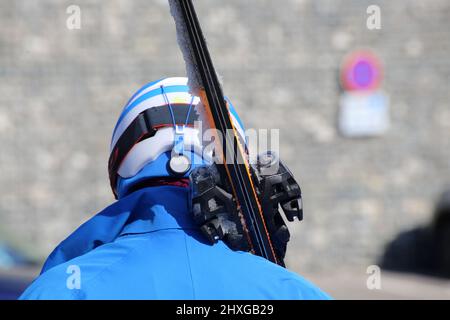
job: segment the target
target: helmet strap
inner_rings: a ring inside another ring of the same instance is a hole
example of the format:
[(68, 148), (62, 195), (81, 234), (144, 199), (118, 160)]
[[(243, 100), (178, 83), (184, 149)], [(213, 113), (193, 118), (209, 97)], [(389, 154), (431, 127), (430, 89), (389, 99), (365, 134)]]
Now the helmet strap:
[(184, 125), (177, 125), (175, 119), (173, 109), (171, 104), (164, 89), (164, 86), (161, 86), (161, 90), (170, 113), (172, 117), (175, 137), (174, 138), (174, 143), (170, 158), (168, 165), (170, 173), (176, 176), (184, 176), (191, 168), (191, 159), (185, 154), (184, 145), (184, 141), (185, 127), (187, 126), (194, 101), (194, 96), (192, 96), (188, 112), (185, 121)]

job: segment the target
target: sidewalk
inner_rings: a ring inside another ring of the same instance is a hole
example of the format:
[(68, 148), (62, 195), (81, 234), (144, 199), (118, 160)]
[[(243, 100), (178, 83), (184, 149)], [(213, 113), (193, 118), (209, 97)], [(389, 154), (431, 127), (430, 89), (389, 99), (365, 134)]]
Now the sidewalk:
[(364, 270), (341, 270), (337, 272), (310, 274), (305, 274), (305, 277), (317, 285), (336, 299), (385, 299), (389, 300), (396, 299), (411, 299), (415, 300), (430, 299), (450, 299), (450, 280), (419, 275), (399, 273), (381, 270), (381, 289), (377, 289), (369, 290), (366, 283), (369, 276)]

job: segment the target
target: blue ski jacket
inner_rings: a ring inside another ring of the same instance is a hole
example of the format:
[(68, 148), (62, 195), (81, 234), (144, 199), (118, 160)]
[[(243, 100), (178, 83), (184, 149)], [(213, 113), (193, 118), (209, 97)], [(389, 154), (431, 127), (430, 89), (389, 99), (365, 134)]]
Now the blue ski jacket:
[(39, 277), (26, 290), (19, 299), (203, 299), (329, 299), (328, 295), (300, 276), (251, 253), (231, 251), (223, 241), (213, 245), (208, 244), (189, 214), (188, 189), (175, 186), (159, 186), (139, 190), (109, 206), (84, 224), (57, 247), (48, 258)]

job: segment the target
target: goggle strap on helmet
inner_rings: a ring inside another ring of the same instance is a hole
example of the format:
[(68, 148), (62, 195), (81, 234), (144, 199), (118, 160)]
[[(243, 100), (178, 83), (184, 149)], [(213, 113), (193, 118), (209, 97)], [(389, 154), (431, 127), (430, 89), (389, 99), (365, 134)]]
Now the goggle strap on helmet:
[(182, 125), (193, 126), (195, 121), (198, 120), (198, 115), (194, 112), (190, 112), (193, 105), (185, 104), (171, 104), (173, 112), (168, 112), (168, 105), (159, 106), (147, 109), (138, 115), (123, 133), (112, 150), (110, 155), (108, 167), (109, 175), (111, 183), (111, 187), (116, 197), (117, 197), (116, 189), (117, 173), (123, 161), (131, 149), (138, 143), (155, 135), (157, 129), (164, 127), (173, 127), (175, 121), (175, 125)]

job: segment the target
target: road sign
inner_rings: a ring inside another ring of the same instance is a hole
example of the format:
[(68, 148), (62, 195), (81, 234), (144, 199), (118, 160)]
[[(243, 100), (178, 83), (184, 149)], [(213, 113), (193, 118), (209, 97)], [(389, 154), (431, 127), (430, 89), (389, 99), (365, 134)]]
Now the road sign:
[(368, 51), (357, 51), (352, 53), (345, 58), (341, 69), (341, 83), (344, 90), (349, 91), (372, 91), (378, 89), (382, 78), (382, 71), (381, 64), (376, 56)]
[(389, 99), (383, 92), (378, 91), (367, 93), (363, 93), (356, 91), (349, 91), (342, 94), (340, 101), (339, 128), (341, 133), (345, 136), (352, 137), (362, 137), (379, 136), (385, 133), (389, 127)]

